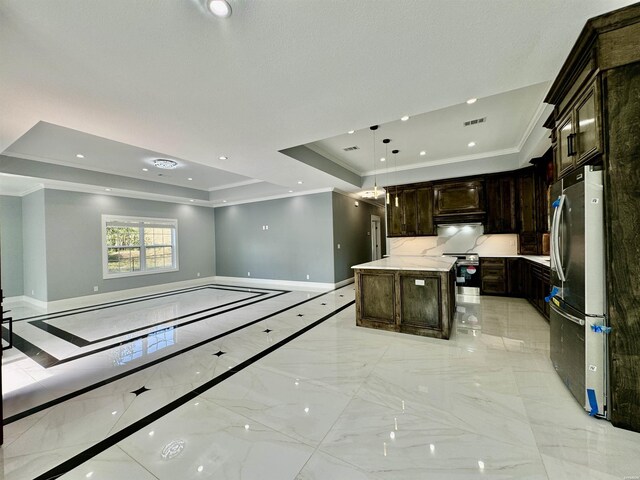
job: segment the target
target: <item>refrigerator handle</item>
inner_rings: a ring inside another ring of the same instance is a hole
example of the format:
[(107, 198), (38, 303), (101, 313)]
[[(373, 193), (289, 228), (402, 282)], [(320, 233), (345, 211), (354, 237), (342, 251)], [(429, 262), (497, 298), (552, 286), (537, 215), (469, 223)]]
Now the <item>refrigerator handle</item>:
[(586, 324), (585, 320), (574, 316), (558, 308), (553, 304), (550, 304), (551, 309), (556, 313), (561, 316), (572, 322), (577, 324), (583, 326)]
[(559, 237), (560, 223), (564, 202), (566, 197), (563, 193), (552, 204), (555, 209), (552, 221), (551, 236), (551, 252), (559, 279), (562, 281), (566, 281), (561, 259), (559, 247)]

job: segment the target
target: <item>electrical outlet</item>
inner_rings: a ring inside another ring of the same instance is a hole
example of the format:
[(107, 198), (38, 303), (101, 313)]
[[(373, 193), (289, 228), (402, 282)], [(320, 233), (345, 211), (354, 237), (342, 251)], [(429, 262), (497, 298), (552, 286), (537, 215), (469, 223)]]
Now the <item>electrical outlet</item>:
[(269, 226), (267, 224), (266, 226), (266, 230), (269, 230)]
[(337, 245), (337, 249), (341, 249), (341, 246), (339, 242)]
[(310, 275), (308, 273), (306, 276), (307, 281), (308, 280), (310, 279)]
[(200, 272), (197, 272), (197, 277), (200, 277), (201, 276)]
[(99, 289), (98, 286), (94, 286), (93, 289), (94, 292), (98, 292)]
[(249, 278), (251, 276), (251, 272), (248, 272), (247, 275)]
[(33, 290), (31, 290), (31, 295), (34, 296), (35, 295), (35, 291)]

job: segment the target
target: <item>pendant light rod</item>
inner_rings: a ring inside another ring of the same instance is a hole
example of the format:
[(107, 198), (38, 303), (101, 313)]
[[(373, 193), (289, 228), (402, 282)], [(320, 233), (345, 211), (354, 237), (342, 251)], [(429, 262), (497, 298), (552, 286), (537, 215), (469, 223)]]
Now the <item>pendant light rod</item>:
[[(387, 138), (382, 141), (385, 145), (385, 159), (387, 160), (389, 159), (388, 154), (388, 145), (391, 141), (392, 140)], [(385, 194), (386, 200), (386, 204), (390, 204), (390, 195), (388, 185), (385, 188), (386, 192)], [(389, 183), (388, 181), (389, 177), (388, 172), (388, 168), (387, 171), (387, 183)]]

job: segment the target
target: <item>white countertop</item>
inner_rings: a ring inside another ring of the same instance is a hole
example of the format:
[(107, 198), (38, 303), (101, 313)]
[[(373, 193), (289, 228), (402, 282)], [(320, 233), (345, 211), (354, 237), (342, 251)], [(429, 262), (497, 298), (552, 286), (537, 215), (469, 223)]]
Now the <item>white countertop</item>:
[(433, 271), (446, 272), (450, 270), (456, 262), (456, 257), (430, 256), (391, 256), (378, 260), (353, 266), (352, 269), (372, 269), (395, 270), (424, 271)]

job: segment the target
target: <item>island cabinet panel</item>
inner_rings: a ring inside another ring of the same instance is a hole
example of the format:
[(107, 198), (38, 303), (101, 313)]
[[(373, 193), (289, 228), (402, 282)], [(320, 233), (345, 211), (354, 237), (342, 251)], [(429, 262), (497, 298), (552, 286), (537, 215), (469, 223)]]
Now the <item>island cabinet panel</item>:
[(356, 324), (360, 326), (444, 339), (449, 338), (455, 313), (455, 274), (454, 269), (447, 271), (432, 271), (398, 270), (365, 268), (361, 269), (355, 267), (356, 301)]
[(401, 307), (400, 318), (400, 323), (408, 327), (428, 328), (437, 329), (441, 329), (441, 314), (439, 306), (440, 302), (440, 277), (428, 277), (417, 275), (412, 275), (402, 274), (400, 277), (400, 302)]
[(363, 303), (361, 307), (362, 311), (362, 316), (370, 321), (387, 323), (388, 324), (395, 324), (395, 314), (393, 304), (386, 299), (395, 297), (394, 286), (394, 274), (363, 274), (360, 278), (363, 294), (369, 301)]

